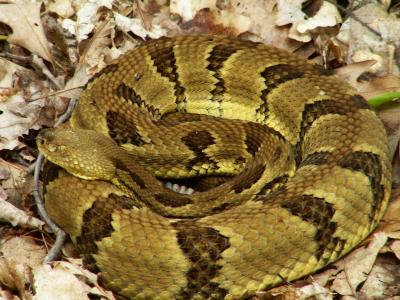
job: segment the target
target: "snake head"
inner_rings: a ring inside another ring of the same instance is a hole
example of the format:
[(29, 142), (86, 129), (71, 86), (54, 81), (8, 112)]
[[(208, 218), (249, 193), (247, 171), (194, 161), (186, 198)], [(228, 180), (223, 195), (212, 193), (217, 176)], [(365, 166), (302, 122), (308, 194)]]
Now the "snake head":
[(64, 169), (71, 174), (83, 179), (92, 180), (113, 180), (115, 173), (115, 167), (112, 162), (110, 149), (118, 150), (118, 146), (109, 138), (101, 134), (91, 130), (73, 129), (65, 125), (55, 128), (44, 129), (37, 135), (37, 145), (39, 150), (48, 160)]

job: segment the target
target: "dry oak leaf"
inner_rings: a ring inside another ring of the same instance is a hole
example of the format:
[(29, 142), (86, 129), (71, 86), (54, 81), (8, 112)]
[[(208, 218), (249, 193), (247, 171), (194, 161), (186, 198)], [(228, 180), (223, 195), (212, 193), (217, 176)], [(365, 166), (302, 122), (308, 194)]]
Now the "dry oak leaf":
[(252, 0), (235, 0), (229, 1), (229, 5), (224, 9), (219, 12), (217, 21), (222, 23), (226, 27), (230, 27), (235, 28), (238, 33), (244, 33), (246, 32), (260, 38), (255, 41), (260, 41), (264, 43), (274, 45), (274, 46), (290, 50), (292, 45), (288, 40), (288, 28), (284, 27), (279, 27), (275, 24), (277, 16), (276, 1)]
[(309, 18), (302, 10), (302, 6), (305, 0), (277, 0), (277, 9), (278, 9), (276, 21), (276, 25), (281, 26), (292, 24), (292, 25), (289, 31), (289, 38), (302, 42), (307, 42), (311, 41), (312, 37), (311, 31), (319, 27), (333, 27), (342, 22), (341, 17), (336, 6), (328, 1), (324, 1), (316, 14)]
[(399, 260), (400, 260), (400, 240), (396, 240), (394, 241), (390, 244), (390, 248)]
[[(393, 188), (392, 193), (392, 198), (387, 210), (382, 220), (375, 231), (378, 232), (385, 232), (390, 238), (394, 238), (394, 235), (400, 234), (400, 193), (399, 189)], [(397, 182), (394, 183), (397, 184)]]
[[(365, 60), (365, 61), (348, 64), (334, 70), (335, 74), (337, 75), (346, 81), (360, 92), (365, 83), (361, 84), (358, 80), (358, 79), (361, 75), (369, 70), (376, 62), (375, 60)], [(362, 96), (366, 97), (365, 95)]]
[(71, 272), (62, 266), (64, 265), (57, 262), (53, 268), (49, 265), (44, 265), (36, 268), (34, 272), (35, 278), (34, 286), (36, 293), (32, 300), (53, 299), (82, 299), (80, 300), (89, 299), (88, 295), (91, 289), (90, 286), (81, 281)]
[(82, 54), (78, 65), (73, 76), (67, 82), (63, 90), (57, 92), (58, 94), (68, 98), (78, 99), (81, 91), (83, 87), (91, 77), (105, 67), (114, 59), (120, 55), (114, 57), (109, 53), (111, 52), (110, 47), (112, 43), (110, 36), (114, 35), (114, 31), (115, 23), (113, 19), (109, 19), (102, 22), (97, 22), (94, 36), (89, 41), (86, 48)]
[[(398, 147), (400, 140), (400, 107), (399, 103), (392, 102), (386, 105), (385, 108), (379, 111), (379, 116), (383, 122), (385, 126), (388, 136), (389, 147), (392, 158), (395, 158), (394, 163), (396, 163), (400, 158), (400, 150)], [(397, 166), (393, 164), (393, 177), (392, 182), (400, 182), (400, 174)]]
[(148, 36), (151, 38), (158, 38), (166, 35), (168, 32), (159, 25), (155, 24), (151, 25), (151, 30), (146, 30), (143, 25), (141, 20), (138, 18), (129, 18), (118, 13), (114, 13), (116, 25), (124, 32), (131, 32), (140, 37), (144, 39)]
[(18, 226), (34, 228), (38, 228), (44, 226), (44, 222), (34, 217), (29, 216), (25, 211), (19, 209), (10, 203), (4, 200), (0, 199), (0, 221), (6, 221), (10, 223), (14, 226)]
[(377, 77), (371, 81), (365, 82), (360, 82), (353, 85), (361, 94), (363, 96), (368, 99), (369, 98), (377, 96), (384, 93), (400, 91), (400, 76), (393, 75), (388, 75), (381, 77)]
[(10, 26), (13, 32), (8, 38), (9, 43), (21, 46), (49, 61), (53, 60), (51, 55), (48, 41), (47, 41), (40, 17), (40, 12), (41, 2), (37, 2), (26, 0), (22, 0), (8, 1), (0, 0), (0, 21)]
[(344, 269), (336, 276), (331, 289), (342, 295), (355, 295), (358, 285), (366, 280), (373, 266), (377, 256), (380, 250), (385, 244), (389, 237), (384, 232), (379, 232), (374, 234), (372, 239), (368, 246), (360, 247), (344, 258), (340, 260), (335, 264), (339, 269)]
[(88, 45), (82, 54), (80, 60), (78, 68), (81, 67), (85, 67), (89, 74), (94, 74), (100, 71), (107, 66), (108, 63), (111, 63), (111, 60), (107, 60), (105, 52), (109, 51), (109, 47), (111, 46), (112, 42), (110, 36), (115, 36), (115, 23), (113, 19), (109, 19), (102, 22), (97, 22), (95, 28), (93, 37), (89, 39)]
[(177, 0), (172, 0), (170, 6), (170, 11), (172, 14), (176, 14), (182, 17), (182, 20), (185, 22), (192, 20), (195, 16), (201, 9), (208, 8), (211, 10), (215, 10), (216, 8), (216, 0), (201, 0), (197, 1)]
[(0, 116), (0, 149), (9, 149), (11, 150), (24, 145), (17, 138), (23, 134), (27, 134), (30, 128), (39, 129), (37, 122), (39, 118), (40, 111), (44, 104), (43, 100), (28, 102), (24, 99), (22, 95), (17, 94), (10, 97), (5, 101), (0, 103), (0, 110), (2, 113)]
[(32, 299), (32, 290), (28, 287), (31, 287), (34, 281), (33, 270), (38, 267), (41, 266), (46, 252), (45, 248), (41, 245), (37, 244), (33, 238), (26, 236), (18, 236), (16, 237), (6, 237), (0, 240), (0, 251), (2, 255), (0, 258), (0, 283), (3, 284), (13, 290), (16, 290), (22, 299)]
[(397, 298), (391, 298), (391, 296), (399, 295), (397, 291), (400, 287), (398, 282), (400, 277), (400, 273), (399, 262), (392, 259), (388, 257), (384, 257), (378, 256), (377, 260), (368, 275), (368, 277), (365, 282), (360, 289), (357, 295), (361, 298), (365, 295), (365, 299), (399, 299)]
[[(361, 6), (352, 12), (357, 19), (353, 18), (348, 18), (341, 27), (337, 37), (340, 42), (348, 45), (348, 52), (347, 63), (372, 59), (378, 62), (368, 71), (378, 74), (385, 74), (390, 73), (396, 75), (400, 75), (400, 69), (396, 63), (394, 57), (396, 57), (395, 48), (398, 44), (400, 32), (400, 20), (395, 13), (388, 13), (387, 8), (380, 2), (372, 2)], [(369, 29), (364, 25), (368, 23)], [(371, 32), (371, 28), (376, 32)]]
[(47, 7), (49, 11), (55, 12), (58, 16), (60, 16), (64, 18), (68, 18), (73, 16), (75, 12), (75, 8), (74, 3), (70, 0), (55, 0), (51, 2), (50, 2)]
[(104, 8), (111, 9), (113, 0), (102, 0), (100, 1), (92, 1), (84, 3), (81, 7), (76, 14), (76, 21), (72, 19), (64, 19), (62, 22), (62, 27), (71, 33), (71, 34), (76, 36), (78, 42), (86, 40), (95, 27), (97, 20), (97, 12), (100, 8)]
[(2, 101), (15, 92), (12, 88), (13, 88), (14, 74), (19, 71), (22, 72), (26, 71), (26, 69), (12, 62), (2, 58), (0, 58), (0, 102)]
[[(7, 299), (22, 299), (16, 296), (13, 298), (6, 298), (5, 294), (8, 289), (22, 295), (23, 299), (30, 299), (31, 295), (25, 290), (25, 286), (29, 286), (30, 282), (29, 277), (30, 269), (19, 266), (17, 262), (0, 257), (0, 300)], [(1, 288), (5, 287), (4, 292)]]

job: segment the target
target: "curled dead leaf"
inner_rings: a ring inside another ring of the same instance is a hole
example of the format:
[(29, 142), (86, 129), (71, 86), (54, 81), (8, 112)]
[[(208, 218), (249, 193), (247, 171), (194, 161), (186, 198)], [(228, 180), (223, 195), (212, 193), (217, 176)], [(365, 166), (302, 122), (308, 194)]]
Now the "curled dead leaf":
[(13, 32), (7, 39), (8, 42), (14, 44), (19, 45), (25, 48), (51, 62), (53, 61), (48, 42), (45, 35), (41, 20), (40, 10), (42, 5), (41, 2), (35, 2), (24, 0), (13, 0), (15, 1), (0, 4), (0, 21), (8, 25), (12, 28)]

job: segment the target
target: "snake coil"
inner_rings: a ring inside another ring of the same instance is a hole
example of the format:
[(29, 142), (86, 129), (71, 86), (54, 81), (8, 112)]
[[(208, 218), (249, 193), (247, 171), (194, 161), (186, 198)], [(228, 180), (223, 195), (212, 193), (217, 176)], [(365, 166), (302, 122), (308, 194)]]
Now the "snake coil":
[[(86, 264), (100, 271), (104, 282), (122, 296), (134, 299), (239, 299), (276, 285), (284, 280), (288, 282), (316, 271), (346, 254), (368, 235), (381, 219), (389, 200), (391, 185), (391, 167), (385, 129), (365, 100), (345, 82), (323, 69), (287, 52), (262, 44), (215, 36), (181, 36), (150, 41), (134, 49), (106, 68), (88, 84), (82, 94), (68, 126), (42, 132), (38, 138), (38, 147), (50, 161), (65, 169), (49, 180), (46, 186), (46, 206), (50, 215), (71, 237), (83, 255)], [(165, 188), (158, 179), (184, 181), (199, 187), (193, 195), (182, 195)]]

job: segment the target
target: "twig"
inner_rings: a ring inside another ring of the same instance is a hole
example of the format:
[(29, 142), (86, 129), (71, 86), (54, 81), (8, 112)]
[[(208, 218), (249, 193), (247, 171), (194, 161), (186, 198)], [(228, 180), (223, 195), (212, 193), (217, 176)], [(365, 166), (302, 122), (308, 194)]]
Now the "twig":
[(56, 236), (56, 240), (46, 256), (44, 260), (45, 263), (52, 261), (57, 258), (60, 251), (65, 240), (66, 235), (65, 232), (60, 229), (51, 219), (48, 215), (45, 209), (43, 201), (39, 189), (39, 178), (40, 170), (44, 157), (41, 153), (37, 158), (35, 167), (34, 176), (34, 189), (33, 194), (40, 218), (49, 226), (51, 230)]
[[(35, 165), (34, 174), (34, 189), (33, 193), (35, 201), (38, 211), (39, 215), (44, 222), (48, 225), (51, 230), (56, 236), (56, 240), (46, 256), (44, 260), (46, 263), (52, 261), (57, 258), (65, 241), (66, 236), (65, 232), (54, 223), (49, 216), (45, 208), (42, 196), (40, 192), (39, 185), (39, 177), (41, 168), (44, 158), (45, 157), (41, 154), (38, 155)], [(66, 121), (70, 116), (72, 112), (76, 102), (72, 98), (66, 111), (58, 120), (55, 124), (55, 127)]]
[(26, 100), (29, 102), (32, 102), (40, 100), (46, 98), (58, 95), (61, 95), (61, 97), (63, 93), (69, 92), (76, 89), (81, 89), (85, 86), (83, 85), (75, 87), (74, 87), (67, 89), (59, 90), (42, 96), (35, 98), (31, 98)]
[(59, 89), (63, 88), (62, 87), (60, 83), (49, 70), (41, 58), (34, 54), (30, 56), (24, 56), (16, 55), (9, 53), (2, 53), (1, 52), (0, 57), (12, 59), (27, 63), (31, 63), (34, 68), (40, 69), (41, 72)]
[(0, 57), (7, 59), (12, 59), (22, 61), (20, 62), (32, 63), (32, 57), (28, 56), (15, 55), (10, 53), (2, 53), (1, 52)]
[(62, 115), (60, 117), (55, 124), (54, 127), (56, 127), (65, 122), (71, 115), (76, 103), (76, 101), (75, 99), (71, 99), (67, 108), (66, 112)]
[(36, 55), (33, 55), (32, 63), (39, 67), (40, 67), (41, 71), (57, 88), (58, 89), (62, 89), (62, 85), (60, 83), (49, 70), (45, 64), (44, 64), (43, 60)]

